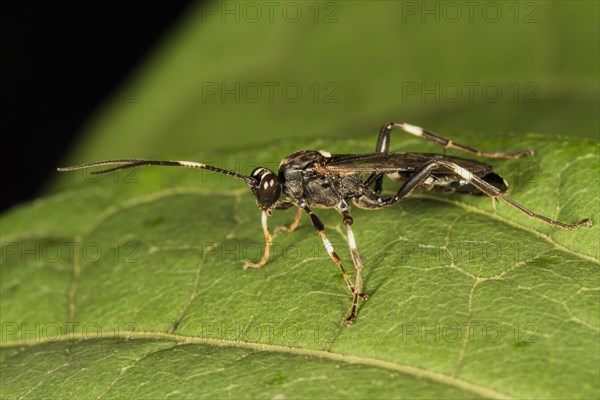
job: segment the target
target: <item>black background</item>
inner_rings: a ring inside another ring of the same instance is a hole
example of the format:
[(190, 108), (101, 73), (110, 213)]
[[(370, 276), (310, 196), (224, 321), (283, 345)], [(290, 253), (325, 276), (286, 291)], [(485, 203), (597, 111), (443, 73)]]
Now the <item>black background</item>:
[(81, 128), (99, 103), (111, 95), (115, 89), (141, 62), (166, 31), (177, 23), (189, 5), (185, 2), (162, 4), (121, 3), (117, 4), (57, 6), (49, 3), (29, 4), (8, 8), (2, 6), (0, 26), (2, 40), (3, 96), (2, 191), (0, 211), (39, 195), (44, 183), (51, 176)]

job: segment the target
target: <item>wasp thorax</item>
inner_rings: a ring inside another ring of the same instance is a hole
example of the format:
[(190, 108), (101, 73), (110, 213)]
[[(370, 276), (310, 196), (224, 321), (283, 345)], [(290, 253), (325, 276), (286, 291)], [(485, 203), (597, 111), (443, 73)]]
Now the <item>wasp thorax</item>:
[(257, 183), (252, 189), (259, 206), (264, 209), (268, 208), (275, 204), (279, 198), (281, 193), (281, 187), (278, 178), (273, 172), (266, 168), (262, 167), (258, 167), (251, 173), (251, 177), (255, 179)]

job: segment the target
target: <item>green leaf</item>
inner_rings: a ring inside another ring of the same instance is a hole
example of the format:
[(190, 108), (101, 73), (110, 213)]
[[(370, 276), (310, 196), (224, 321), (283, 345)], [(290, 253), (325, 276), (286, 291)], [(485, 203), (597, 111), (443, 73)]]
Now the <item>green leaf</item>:
[[(535, 158), (493, 163), (510, 184), (510, 196), (537, 212), (571, 223), (589, 216), (597, 225), (564, 232), (527, 218), (503, 203), (495, 211), (488, 198), (418, 194), (392, 208), (375, 212), (355, 210), (355, 233), (365, 265), (365, 286), (371, 300), (361, 305), (357, 325), (343, 328), (351, 297), (306, 218), (293, 234), (276, 233), (272, 258), (263, 270), (242, 271), (242, 261), (260, 258), (263, 244), (259, 215), (249, 190), (238, 182), (201, 171), (152, 168), (104, 176), (98, 181), (78, 173), (60, 175), (51, 185), (54, 193), (2, 215), (0, 285), (2, 398), (59, 397), (112, 398), (186, 397), (335, 398), (393, 397), (414, 398), (599, 398), (599, 307), (599, 153), (598, 142), (541, 135), (500, 135), (496, 132), (536, 132), (598, 138), (598, 3), (549, 2), (502, 6), (503, 20), (489, 24), (477, 10), (476, 21), (430, 23), (419, 15), (403, 20), (410, 2), (383, 2), (365, 10), (361, 2), (320, 3), (317, 23), (312, 2), (302, 6), (305, 18), (295, 24), (284, 21), (237, 22), (218, 14), (206, 16), (206, 2), (192, 9), (90, 123), (70, 159), (82, 161), (116, 157), (182, 157), (197, 149), (204, 151), (189, 158), (248, 173), (258, 164), (276, 168), (283, 155), (302, 148), (325, 149), (336, 153), (373, 151), (376, 137), (355, 137), (389, 120), (417, 123), (465, 143), (490, 150), (536, 149)], [(278, 89), (272, 102), (264, 92), (258, 102), (205, 94), (206, 85), (258, 85), (264, 89), (268, 83), (300, 85), (304, 95), (296, 102), (284, 98)], [(348, 270), (352, 269), (339, 216), (331, 210), (317, 210)], [(499, 101), (467, 96), (466, 83), (499, 85), (504, 92)], [(400, 151), (440, 151), (416, 139), (398, 136), (391, 148)], [(291, 222), (292, 211), (274, 214), (271, 227)], [(435, 85), (464, 90), (456, 103)], [(333, 10), (336, 23), (320, 23)], [(407, 85), (421, 88), (416, 95), (407, 95)], [(433, 87), (440, 99), (422, 96)], [(457, 130), (475, 132), (479, 135), (454, 134)], [(536, 23), (523, 23), (531, 15)]]
[[(187, 156), (197, 149), (251, 145), (300, 136), (314, 138), (355, 136), (375, 131), (386, 121), (409, 122), (440, 132), (467, 131), (490, 137), (503, 132), (559, 134), (598, 139), (600, 98), (598, 2), (581, 1), (576, 3), (556, 1), (475, 5), (435, 3), (427, 8), (423, 2), (375, 1), (366, 13), (363, 1), (291, 3), (288, 13), (301, 6), (302, 20), (292, 23), (282, 15), (286, 3), (277, 3), (273, 19), (269, 22), (267, 6), (262, 5), (262, 18), (254, 23), (245, 17), (255, 9), (242, 3), (206, 2), (190, 9), (179, 25), (169, 32), (135, 74), (127, 79), (86, 127), (86, 131), (68, 161), (95, 160), (105, 158)], [(502, 16), (497, 22), (485, 18), (499, 7)], [(447, 21), (457, 7), (462, 17), (457, 21)], [(224, 13), (227, 7), (241, 11)]]
[[(598, 144), (587, 140), (531, 135), (484, 138), (473, 135), (456, 135), (458, 141), (488, 150), (536, 149), (534, 158), (492, 163), (510, 184), (509, 196), (539, 213), (570, 223), (589, 216), (596, 225), (566, 232), (530, 219), (501, 202), (495, 211), (490, 200), (482, 197), (418, 193), (396, 206), (380, 211), (353, 210), (355, 235), (365, 266), (365, 290), (371, 298), (361, 305), (355, 326), (343, 327), (351, 296), (306, 217), (294, 233), (275, 233), (273, 256), (264, 269), (242, 271), (243, 260), (260, 258), (263, 244), (259, 213), (245, 184), (206, 172), (163, 168), (149, 168), (106, 175), (94, 182), (78, 173), (61, 175), (58, 192), (2, 215), (1, 295), (1, 398), (79, 397), (84, 398), (215, 397), (316, 398), (466, 398), (598, 398), (599, 308), (599, 187), (600, 153)], [(336, 153), (372, 151), (376, 136), (347, 140), (288, 141), (234, 152), (203, 152), (192, 159), (247, 173), (260, 163), (275, 168), (282, 157), (298, 148), (323, 149)], [(333, 210), (315, 210), (325, 221), (327, 232), (348, 270), (353, 270), (340, 218)], [(436, 151), (435, 146), (397, 134), (391, 148), (400, 151)], [(293, 211), (282, 211), (271, 217), (271, 227), (291, 222)]]

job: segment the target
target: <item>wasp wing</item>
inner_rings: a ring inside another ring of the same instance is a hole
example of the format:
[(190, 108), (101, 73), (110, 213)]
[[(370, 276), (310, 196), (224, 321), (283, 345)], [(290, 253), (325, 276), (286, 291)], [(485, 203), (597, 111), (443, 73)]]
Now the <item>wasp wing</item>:
[[(410, 173), (415, 171), (426, 163), (433, 160), (443, 160), (455, 163), (476, 175), (480, 176), (492, 171), (491, 165), (473, 160), (447, 156), (442, 154), (432, 153), (405, 153), (396, 152), (392, 153), (343, 154), (337, 155), (332, 155), (325, 163), (324, 168), (332, 172), (343, 173), (355, 173), (360, 172), (369, 173)], [(445, 169), (436, 170), (435, 175), (451, 175), (453, 174)]]

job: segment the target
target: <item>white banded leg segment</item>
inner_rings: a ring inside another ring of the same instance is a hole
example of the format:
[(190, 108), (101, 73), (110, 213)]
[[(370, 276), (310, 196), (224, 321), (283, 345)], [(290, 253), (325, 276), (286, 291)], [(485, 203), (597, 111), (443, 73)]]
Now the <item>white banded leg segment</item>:
[(333, 257), (335, 253), (334, 249), (327, 237), (326, 237), (324, 233), (322, 233), (321, 236), (322, 240), (327, 251), (330, 256)]
[(363, 265), (359, 255), (358, 252), (353, 232), (351, 225), (347, 225), (347, 234), (349, 246), (355, 266), (358, 272), (362, 269)]
[(356, 276), (353, 294), (353, 300), (350, 313), (345, 322), (346, 325), (351, 325), (356, 317), (358, 306), (358, 302), (359, 298), (365, 300), (369, 297), (361, 293), (362, 283), (362, 274), (363, 264), (359, 254), (351, 224), (352, 219), (350, 218), (349, 213), (344, 213), (344, 220), (347, 230), (348, 243), (353, 262), (356, 272)]
[(323, 230), (317, 232), (321, 238), (325, 248), (329, 256), (332, 260), (339, 268), (347, 285), (349, 290), (353, 293), (356, 291), (350, 279), (350, 277), (345, 270), (342, 264), (340, 257), (336, 253), (334, 248), (327, 237)]
[(502, 190), (485, 181), (470, 171), (453, 162), (442, 160), (432, 160), (425, 164), (415, 172), (403, 185), (395, 196), (380, 201), (386, 206), (391, 205), (410, 195), (414, 189), (425, 182), (434, 171), (443, 168), (454, 174), (475, 187), (482, 193), (494, 199), (499, 199), (512, 206), (528, 216), (542, 221), (548, 224), (565, 229), (575, 229), (583, 225), (591, 226), (592, 222), (588, 219), (582, 220), (574, 224), (568, 224), (553, 220), (545, 216), (537, 214), (511, 199), (502, 193)]
[(454, 168), (455, 173), (462, 177), (463, 179), (471, 181), (472, 180), (473, 180), (474, 175), (469, 171), (455, 164), (454, 163)]
[(488, 152), (480, 150), (454, 142), (450, 139), (441, 136), (417, 126), (404, 123), (393, 123), (393, 127), (397, 128), (412, 135), (422, 138), (445, 148), (453, 148), (483, 157), (513, 159), (533, 155), (533, 151), (529, 149), (516, 152)]
[(494, 186), (475, 175), (471, 172), (455, 163), (450, 162), (446, 161), (438, 161), (437, 164), (440, 165), (453, 172), (460, 177), (470, 183), (486, 195), (495, 198), (506, 198), (502, 193), (502, 191)]
[(333, 247), (324, 231), (324, 225), (320, 219), (305, 204), (301, 204), (300, 206), (306, 213), (310, 217), (314, 227), (320, 237), (329, 256), (332, 260), (339, 268), (346, 283), (350, 291), (354, 294), (354, 287), (351, 281), (349, 276), (346, 272), (343, 266), (340, 258), (335, 251), (334, 247)]
[(562, 228), (572, 230), (584, 225), (591, 226), (592, 222), (587, 218), (573, 224), (569, 224), (554, 220), (550, 218), (533, 212), (527, 208), (506, 196), (497, 188), (465, 169), (454, 163), (443, 161), (437, 161), (438, 164), (453, 172), (470, 183), (481, 191), (482, 193), (495, 199), (499, 199), (512, 206), (528, 216), (542, 221), (548, 224)]
[(423, 129), (420, 127), (404, 123), (400, 124), (394, 124), (394, 126), (398, 127), (408, 133), (416, 136), (421, 137), (423, 136)]
[(257, 263), (249, 262), (245, 262), (243, 266), (244, 270), (250, 267), (250, 268), (259, 269), (263, 267), (267, 262), (270, 256), (270, 249), (272, 245), (272, 236), (269, 229), (268, 224), (268, 215), (264, 210), (261, 215), (261, 219), (263, 231), (265, 238), (265, 244), (263, 256), (261, 260)]

